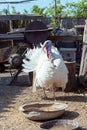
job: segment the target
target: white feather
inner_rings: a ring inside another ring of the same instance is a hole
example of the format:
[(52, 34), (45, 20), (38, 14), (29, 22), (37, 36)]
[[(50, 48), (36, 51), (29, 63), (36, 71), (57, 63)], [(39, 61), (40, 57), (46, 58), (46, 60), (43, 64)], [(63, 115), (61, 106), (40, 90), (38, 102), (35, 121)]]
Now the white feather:
[(37, 66), (36, 73), (36, 79), (38, 86), (42, 87), (44, 86), (48, 87), (46, 86), (51, 86), (55, 85), (57, 87), (61, 87), (65, 89), (66, 85), (66, 84), (68, 81), (68, 71), (61, 56), (57, 50), (55, 50), (54, 46), (52, 50), (52, 51), (55, 58), (53, 62), (52, 62), (47, 58), (45, 54), (40, 56)]
[[(24, 67), (23, 71), (26, 72), (36, 71), (36, 75), (34, 84), (33, 91), (36, 91), (36, 86), (45, 87), (51, 86), (62, 87), (63, 91), (65, 89), (66, 85), (66, 84), (68, 81), (68, 71), (66, 65), (65, 65), (63, 60), (62, 57), (57, 49), (58, 48), (56, 48), (52, 46), (51, 50), (52, 54), (52, 55), (54, 58), (53, 62), (52, 60), (51, 62), (48, 57), (47, 58), (47, 54), (42, 50), (44, 49), (40, 48), (36, 49), (38, 48), (31, 50), (30, 54), (28, 51), (26, 55), (26, 57), (31, 60), (30, 61), (24, 60), (23, 59), (23, 64), (22, 66)], [(46, 41), (49, 42), (51, 41)], [(46, 42), (45, 43), (46, 45)], [(42, 46), (43, 48), (43, 45)]]
[[(23, 59), (23, 65), (22, 63), (23, 68), (26, 68), (22, 70), (25, 72), (26, 71), (28, 73), (36, 70), (37, 65), (40, 55), (42, 51), (42, 48), (35, 48), (37, 49), (33, 48), (35, 49), (31, 49), (28, 51), (27, 52), (25, 55), (25, 57), (27, 58)], [(27, 59), (28, 59), (28, 60), (27, 61)]]

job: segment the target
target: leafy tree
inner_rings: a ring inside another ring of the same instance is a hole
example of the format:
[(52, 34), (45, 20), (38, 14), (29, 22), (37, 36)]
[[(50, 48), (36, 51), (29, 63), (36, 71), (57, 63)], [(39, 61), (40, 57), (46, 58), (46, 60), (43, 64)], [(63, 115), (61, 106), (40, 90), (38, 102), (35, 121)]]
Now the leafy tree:
[(11, 6), (12, 11), (10, 12), (13, 14), (17, 14), (17, 12), (14, 6)]
[(35, 14), (44, 15), (42, 16), (46, 15), (44, 13), (45, 8), (40, 8), (36, 5), (34, 5), (31, 10), (32, 13)]
[(50, 5), (50, 6), (46, 8), (46, 13), (45, 11), (46, 16), (51, 16), (52, 17), (52, 21), (51, 22), (53, 25), (56, 24), (58, 25), (58, 22), (57, 17), (62, 17), (67, 15), (63, 12), (63, 10), (65, 7), (66, 6), (62, 5), (60, 0), (56, 0), (56, 7), (55, 5), (55, 1), (53, 0), (52, 4), (51, 2)]
[[(63, 10), (65, 8), (65, 6), (61, 4), (61, 1), (60, 0), (56, 0), (56, 7), (55, 7), (55, 1), (53, 0), (53, 2), (52, 3), (50, 3), (50, 6), (48, 8), (46, 8), (46, 14), (47, 16), (51, 16), (54, 17), (55, 16), (55, 13), (57, 17), (63, 16), (64, 14)], [(55, 9), (56, 8), (56, 9)]]
[(78, 2), (72, 2), (66, 3), (66, 9), (67, 7), (66, 13), (69, 15), (67, 16), (81, 17), (87, 17), (87, 0), (78, 0)]
[(9, 12), (7, 9), (3, 9), (2, 14), (8, 15), (9, 13)]
[[(54, 25), (56, 20), (56, 17), (58, 17), (62, 16), (66, 16), (66, 15), (63, 11), (63, 9), (65, 6), (61, 4), (60, 0), (56, 0), (56, 7), (55, 6), (55, 1), (53, 0), (53, 2), (49, 4), (49, 7), (41, 8), (40, 8), (36, 5), (35, 5), (32, 7), (31, 12), (35, 14), (39, 14), (47, 17), (52, 17), (52, 19), (51, 23)], [(55, 13), (56, 15), (56, 16), (55, 18)], [(54, 9), (56, 8), (56, 10)]]

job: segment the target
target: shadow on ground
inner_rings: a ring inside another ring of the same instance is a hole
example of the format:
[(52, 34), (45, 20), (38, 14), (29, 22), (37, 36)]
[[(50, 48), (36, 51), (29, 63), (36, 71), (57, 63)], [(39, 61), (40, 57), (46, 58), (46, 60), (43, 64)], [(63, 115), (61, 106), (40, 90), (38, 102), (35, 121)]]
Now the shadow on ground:
[(10, 108), (12, 103), (13, 105), (15, 102), (16, 95), (17, 96), (21, 94), (21, 92), (26, 88), (24, 87), (29, 87), (28, 82), (28, 76), (26, 75), (22, 75), (18, 76), (18, 78), (16, 82), (11, 85), (7, 85), (10, 83), (11, 79), (11, 77), (6, 75), (8, 74), (6, 73), (4, 74), (0, 74), (0, 112), (5, 112), (8, 110), (5, 108)]

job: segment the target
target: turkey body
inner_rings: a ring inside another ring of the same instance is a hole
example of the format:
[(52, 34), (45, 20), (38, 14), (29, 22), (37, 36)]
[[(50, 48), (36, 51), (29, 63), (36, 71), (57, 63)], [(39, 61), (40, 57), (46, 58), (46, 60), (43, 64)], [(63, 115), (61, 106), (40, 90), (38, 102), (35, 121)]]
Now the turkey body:
[(52, 54), (54, 58), (54, 60), (52, 61), (50, 61), (45, 53), (42, 54), (39, 59), (38, 62), (36, 70), (36, 76), (35, 83), (36, 81), (36, 86), (44, 87), (48, 88), (46, 87), (61, 87), (63, 91), (65, 89), (66, 85), (66, 84), (68, 81), (68, 71), (61, 56), (55, 47), (52, 47), (51, 52), (52, 50)]
[[(48, 88), (49, 87), (61, 87), (63, 91), (66, 87), (66, 85), (68, 81), (68, 70), (62, 58), (62, 57), (59, 52), (54, 46), (50, 46), (50, 50), (49, 48), (46, 53), (46, 51), (43, 51), (43, 47), (38, 49), (32, 50), (30, 51), (34, 53), (29, 54), (31, 53), (27, 52), (26, 56), (29, 60), (28, 62), (25, 58), (23, 61), (24, 62), (22, 66), (24, 67), (23, 71), (26, 72), (36, 71), (35, 72), (36, 74), (33, 87), (33, 92), (37, 91), (36, 90), (36, 87)], [(49, 52), (50, 52), (53, 58), (52, 60), (49, 58), (48, 53)], [(50, 43), (52, 42), (49, 40), (45, 42)], [(51, 51), (48, 51), (49, 50)]]

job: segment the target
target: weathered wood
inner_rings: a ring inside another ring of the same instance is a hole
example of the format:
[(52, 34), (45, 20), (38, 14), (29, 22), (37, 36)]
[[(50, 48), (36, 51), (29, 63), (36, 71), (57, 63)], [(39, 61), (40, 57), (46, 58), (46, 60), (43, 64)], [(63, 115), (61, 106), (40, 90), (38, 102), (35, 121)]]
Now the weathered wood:
[(79, 79), (81, 84), (84, 84), (84, 75), (86, 74), (87, 70), (87, 45), (85, 45), (87, 44), (83, 45), (83, 49), (82, 54), (81, 63), (79, 75)]
[(87, 68), (85, 65), (87, 61), (86, 62), (87, 58), (87, 45), (83, 45), (83, 48), (81, 61), (80, 71), (79, 75), (83, 76)]
[(40, 19), (44, 17), (40, 15), (25, 15), (19, 14), (21, 15), (1, 15), (0, 17), (0, 21), (4, 21), (15, 20), (28, 20), (35, 19), (33, 20), (37, 19)]
[(84, 29), (84, 25), (76, 25), (74, 26), (75, 28), (78, 36), (79, 35), (83, 35)]
[(58, 41), (70, 40), (75, 41), (81, 41), (83, 38), (83, 36), (79, 35), (75, 35), (71, 36), (51, 36), (47, 39), (49, 39), (55, 42)]
[[(23, 35), (24, 31), (25, 30), (18, 30), (18, 33), (17, 30), (13, 32), (9, 32), (8, 34), (0, 34), (0, 40), (7, 40), (5, 39), (9, 40), (11, 39), (14, 40), (23, 40), (24, 38), (24, 33)], [(71, 39), (73, 40), (80, 41), (82, 40), (82, 36), (49, 36), (48, 39), (52, 40), (54, 42), (59, 41), (63, 41), (68, 39), (72, 40)], [(19, 32), (20, 32), (20, 33), (19, 34)], [(21, 32), (22, 32), (22, 33), (21, 34)]]
[(9, 31), (10, 31), (9, 25), (9, 21), (0, 21), (0, 34), (4, 34), (8, 32)]
[(25, 32), (25, 28), (16, 28), (11, 31), (7, 33), (9, 34), (20, 33), (24, 33)]
[(86, 21), (86, 25), (85, 23), (84, 30), (83, 39), (83, 43), (86, 43), (87, 45), (87, 19)]
[(15, 34), (17, 33), (13, 34), (0, 34), (0, 41), (3, 40), (23, 40), (24, 39), (24, 35), (21, 33)]
[(25, 30), (25, 28), (17, 28), (19, 29), (15, 29), (7, 33), (25, 33), (23, 32), (29, 33), (31, 33), (34, 32), (32, 33), (37, 32), (41, 32), (50, 31), (54, 28), (44, 29), (32, 30)]
[(71, 91), (75, 89), (76, 87), (76, 80), (75, 76), (76, 70), (76, 62), (74, 61), (71, 62), (65, 61), (65, 63), (67, 67), (69, 72), (68, 77), (68, 82), (65, 90), (67, 91)]
[[(84, 35), (83, 35), (83, 48), (82, 49), (84, 49), (82, 50), (82, 57), (81, 57), (81, 66), (80, 65), (79, 80), (81, 84), (84, 84), (84, 78), (85, 78), (85, 76), (87, 75), (87, 20), (86, 20), (86, 23), (84, 28)], [(87, 77), (86, 78), (87, 78)], [(87, 79), (86, 79), (87, 80)]]

